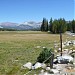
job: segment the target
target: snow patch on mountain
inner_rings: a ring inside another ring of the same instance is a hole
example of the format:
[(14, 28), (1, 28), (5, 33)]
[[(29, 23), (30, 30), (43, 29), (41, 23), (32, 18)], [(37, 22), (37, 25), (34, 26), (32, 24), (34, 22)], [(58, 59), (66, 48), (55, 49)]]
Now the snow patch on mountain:
[(40, 27), (41, 26), (41, 22), (38, 22), (31, 21), (27, 22), (24, 22), (20, 24), (32, 26), (34, 28)]

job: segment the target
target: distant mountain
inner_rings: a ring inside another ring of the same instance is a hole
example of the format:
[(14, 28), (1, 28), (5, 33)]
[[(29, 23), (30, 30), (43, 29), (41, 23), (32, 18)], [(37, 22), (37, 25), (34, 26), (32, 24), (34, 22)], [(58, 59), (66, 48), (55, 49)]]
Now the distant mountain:
[(15, 28), (18, 30), (28, 30), (33, 29), (33, 27), (28, 25), (21, 24)]
[(11, 29), (15, 29), (16, 26), (17, 28), (18, 23), (14, 23), (8, 22), (2, 22), (4, 23), (0, 23), (0, 26), (3, 28)]
[(1, 25), (0, 28), (3, 28)]
[(5, 27), (14, 27), (18, 25), (18, 23), (14, 23), (8, 22), (2, 22), (4, 23), (0, 23), (0, 26)]
[(38, 28), (41, 27), (41, 22), (38, 22), (31, 21), (27, 22), (24, 22), (21, 24), (31, 26), (34, 28)]
[(31, 21), (29, 22), (24, 22), (19, 24), (17, 23), (6, 22), (0, 23), (0, 28), (4, 28), (13, 29), (22, 30), (26, 30), (39, 29), (41, 25), (41, 22), (37, 22)]

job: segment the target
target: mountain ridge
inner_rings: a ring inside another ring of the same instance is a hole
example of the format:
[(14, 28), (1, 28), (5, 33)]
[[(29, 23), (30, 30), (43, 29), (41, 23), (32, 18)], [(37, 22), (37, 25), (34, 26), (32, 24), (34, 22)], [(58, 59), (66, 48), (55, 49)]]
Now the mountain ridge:
[(26, 30), (37, 29), (38, 27), (38, 30), (41, 26), (41, 22), (30, 21), (28, 22), (18, 23), (8, 22), (4, 22), (0, 23), (0, 27), (3, 28), (13, 29), (22, 30)]

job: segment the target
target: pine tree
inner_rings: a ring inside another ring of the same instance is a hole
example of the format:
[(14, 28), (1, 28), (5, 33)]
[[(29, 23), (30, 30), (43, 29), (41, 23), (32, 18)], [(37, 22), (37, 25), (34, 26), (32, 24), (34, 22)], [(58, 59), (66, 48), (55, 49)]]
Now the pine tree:
[(70, 21), (66, 23), (67, 27), (67, 31), (72, 31), (72, 22)]
[(52, 31), (52, 20), (53, 22), (52, 18), (52, 16), (49, 23), (49, 31), (53, 32)]
[(41, 27), (41, 31), (44, 31), (44, 17), (42, 23)]
[(43, 18), (42, 24), (41, 27), (41, 31), (48, 31), (48, 20), (45, 19), (47, 18)]
[(59, 34), (61, 30), (62, 33), (66, 32), (67, 28), (66, 22), (64, 18), (62, 19), (61, 17), (58, 21), (59, 23), (58, 29), (59, 33), (58, 31)]
[(48, 20), (46, 20), (45, 29), (45, 31), (48, 31)]
[(72, 30), (74, 34), (75, 32), (75, 20), (72, 20)]

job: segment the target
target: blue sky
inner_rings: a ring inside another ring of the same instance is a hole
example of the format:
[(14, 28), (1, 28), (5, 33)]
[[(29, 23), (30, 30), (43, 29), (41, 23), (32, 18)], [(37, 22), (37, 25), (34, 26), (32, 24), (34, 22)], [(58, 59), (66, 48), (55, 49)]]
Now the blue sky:
[(75, 19), (75, 13), (74, 15), (75, 9), (74, 11), (75, 3), (74, 5), (75, 1), (75, 0), (0, 0), (0, 22), (15, 22), (20, 23), (26, 21), (34, 21), (39, 22), (37, 21), (42, 21), (43, 17), (47, 18), (49, 21), (52, 16), (53, 19), (57, 19), (61, 17), (61, 18), (65, 18), (66, 20), (70, 20)]

